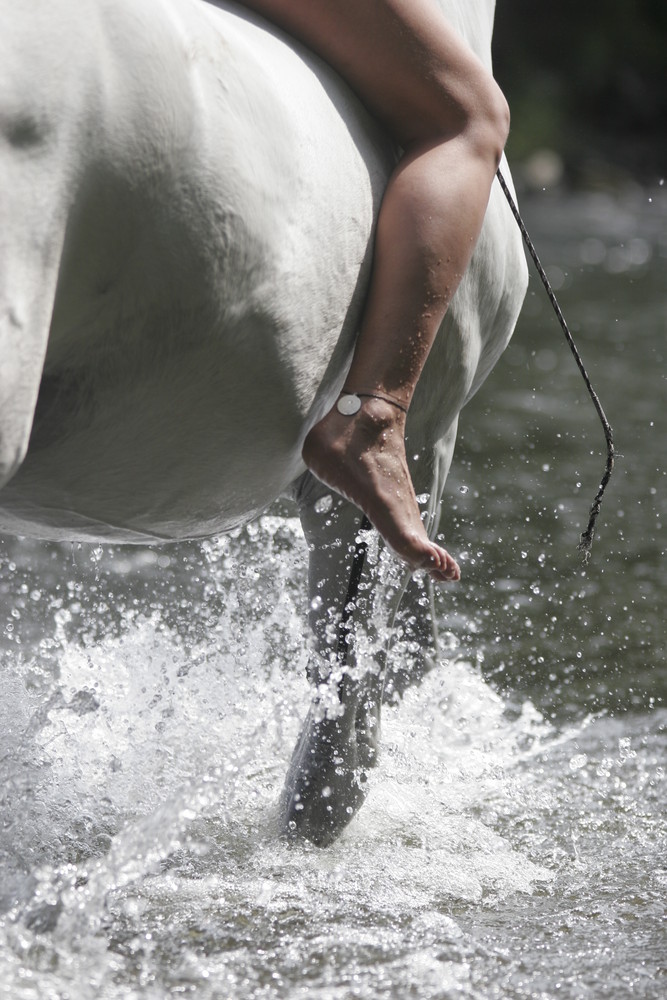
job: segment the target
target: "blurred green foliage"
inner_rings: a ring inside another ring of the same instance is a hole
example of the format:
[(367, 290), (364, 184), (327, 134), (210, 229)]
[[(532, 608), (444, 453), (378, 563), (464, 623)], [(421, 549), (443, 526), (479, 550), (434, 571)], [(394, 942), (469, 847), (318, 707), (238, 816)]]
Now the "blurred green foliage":
[(560, 0), (550, 3), (533, 0), (497, 0), (494, 45), (494, 70), (512, 108), (512, 132), (508, 149), (511, 156), (518, 161), (540, 148), (550, 148), (560, 153), (571, 180), (585, 179), (597, 170), (629, 174), (648, 182), (667, 175), (667, 0)]

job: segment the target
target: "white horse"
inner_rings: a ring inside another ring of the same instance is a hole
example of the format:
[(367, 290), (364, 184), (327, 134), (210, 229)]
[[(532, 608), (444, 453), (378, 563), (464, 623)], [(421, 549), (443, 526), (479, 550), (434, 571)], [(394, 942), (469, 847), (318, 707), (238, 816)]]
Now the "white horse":
[[(281, 494), (296, 497), (310, 550), (310, 581), (318, 663), (333, 660), (331, 620), (341, 612), (360, 513), (342, 501), (325, 516), (319, 512), (326, 489), (305, 472), (300, 453), (307, 430), (331, 406), (344, 381), (369, 274), (374, 221), (396, 150), (341, 78), (303, 47), (234, 3), (194, 0), (0, 0), (0, 530), (45, 538), (148, 542), (199, 537), (223, 532), (254, 518)], [(436, 340), (414, 398), (407, 429), (415, 491), (427, 494), (430, 531), (437, 529), (439, 504), (452, 456), (459, 412), (495, 364), (511, 335), (525, 293), (526, 269), (519, 233), (496, 184), (476, 251)], [(382, 652), (374, 649), (370, 671), (359, 639), (351, 643), (334, 713), (314, 703), (293, 761), (283, 802), (285, 824), (322, 843), (336, 835), (363, 798), (362, 771), (375, 760)], [(367, 565), (357, 617), (368, 633), (390, 623), (402, 588), (418, 613), (408, 619), (425, 657), (433, 653), (433, 632), (415, 598), (423, 591), (406, 577), (373, 612), (370, 606), (378, 569)], [(445, 14), (489, 67), (494, 0), (439, 0)]]

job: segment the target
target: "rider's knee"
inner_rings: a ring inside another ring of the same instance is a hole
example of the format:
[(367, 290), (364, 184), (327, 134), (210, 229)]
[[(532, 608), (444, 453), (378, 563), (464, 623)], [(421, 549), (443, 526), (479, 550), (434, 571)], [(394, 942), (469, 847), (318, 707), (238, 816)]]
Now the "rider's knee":
[(510, 127), (510, 111), (508, 103), (502, 91), (496, 82), (492, 79), (491, 91), (492, 95), (488, 111), (488, 125), (490, 132), (490, 141), (497, 168), (508, 138)]
[(510, 124), (510, 113), (508, 104), (502, 91), (492, 76), (488, 73), (478, 85), (474, 92), (469, 106), (466, 110), (464, 135), (476, 154), (492, 162), (495, 170), (498, 166), (508, 137)]

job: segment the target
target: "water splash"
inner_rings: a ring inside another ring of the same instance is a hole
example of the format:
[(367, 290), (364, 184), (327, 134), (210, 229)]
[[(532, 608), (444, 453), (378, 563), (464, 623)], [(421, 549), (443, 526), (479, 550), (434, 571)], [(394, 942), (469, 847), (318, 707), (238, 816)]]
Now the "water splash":
[[(550, 900), (560, 900), (545, 931), (559, 925), (563, 899), (595, 872), (606, 878), (599, 853), (609, 831), (597, 798), (608, 795), (618, 832), (647, 847), (646, 821), (632, 811), (631, 786), (647, 797), (657, 767), (620, 726), (615, 753), (600, 752), (599, 719), (556, 730), (529, 701), (512, 707), (482, 679), (478, 667), (452, 653), (397, 705), (384, 709), (381, 762), (371, 776), (367, 803), (336, 844), (324, 852), (307, 844), (289, 845), (277, 836), (276, 806), (290, 754), (309, 699), (303, 631), (305, 556), (296, 522), (265, 519), (248, 532), (169, 556), (169, 566), (108, 552), (93, 563), (98, 587), (114, 592), (132, 613), (93, 630), (87, 621), (101, 594), (86, 608), (86, 579), (67, 562), (75, 584), (39, 638), (23, 617), (23, 643), (10, 642), (2, 655), (0, 848), (3, 869), (0, 928), (0, 996), (20, 1000), (186, 996), (281, 997), (305, 991), (309, 997), (425, 995), (483, 997), (492, 982), (512, 982), (518, 968), (508, 953), (507, 920), (528, 925), (532, 903), (550, 913)], [(139, 610), (132, 596), (136, 571), (158, 575), (165, 597)], [(40, 607), (49, 608), (48, 585), (42, 580)], [(647, 906), (653, 889), (640, 888)]]

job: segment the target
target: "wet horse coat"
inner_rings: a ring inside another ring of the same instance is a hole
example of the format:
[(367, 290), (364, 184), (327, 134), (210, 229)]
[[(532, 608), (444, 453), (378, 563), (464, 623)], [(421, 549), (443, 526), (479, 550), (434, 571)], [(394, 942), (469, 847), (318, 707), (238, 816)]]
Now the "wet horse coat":
[[(0, 428), (0, 530), (43, 537), (137, 542), (199, 537), (228, 530), (256, 516), (280, 494), (296, 496), (311, 551), (311, 588), (323, 601), (311, 614), (321, 664), (330, 656), (332, 616), (339, 614), (359, 512), (345, 503), (325, 517), (317, 513), (325, 489), (304, 472), (300, 451), (307, 430), (329, 408), (344, 380), (369, 274), (374, 220), (396, 150), (337, 75), (306, 50), (234, 4), (184, 0), (94, 0), (83, 8), (73, 0), (42, 0), (23, 6), (0, 0)], [(499, 189), (494, 187), (479, 245), (438, 336), (415, 396), (407, 431), (417, 493), (429, 493), (428, 522), (434, 531), (461, 408), (483, 381), (509, 340), (525, 290), (525, 266), (518, 233)], [(288, 783), (286, 815), (318, 840), (322, 828), (338, 829), (359, 799), (358, 770), (372, 761), (377, 732), (380, 650), (375, 649), (371, 681), (344, 681), (336, 723), (312, 711)], [(443, 10), (489, 66), (494, 3), (489, 0), (441, 0)], [(434, 651), (429, 627), (413, 625), (425, 653)], [(404, 580), (380, 612), (390, 621)], [(358, 616), (372, 633), (378, 613), (369, 607)], [(337, 746), (347, 763), (342, 776), (332, 764)], [(319, 790), (334, 787), (322, 814)], [(370, 565), (366, 573), (371, 593), (378, 568)]]

